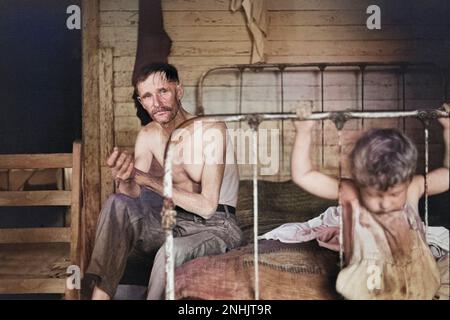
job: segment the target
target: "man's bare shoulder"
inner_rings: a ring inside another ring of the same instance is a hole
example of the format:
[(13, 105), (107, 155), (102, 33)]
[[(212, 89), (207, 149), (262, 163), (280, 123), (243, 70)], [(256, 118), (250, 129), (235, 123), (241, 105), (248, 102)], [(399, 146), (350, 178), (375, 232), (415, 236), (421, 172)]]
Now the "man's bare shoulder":
[(203, 124), (205, 129), (217, 129), (221, 131), (225, 131), (227, 128), (226, 123), (221, 121), (217, 122), (204, 121)]
[[(160, 128), (154, 123), (152, 122), (141, 128), (136, 138), (135, 149), (135, 150), (139, 149), (140, 150), (146, 150), (152, 146), (156, 144), (156, 142), (160, 141), (161, 131), (160, 133)], [(149, 143), (149, 141), (151, 141), (154, 143)]]
[(142, 132), (145, 134), (150, 134), (159, 133), (161, 129), (161, 127), (154, 121), (153, 121), (149, 123), (142, 128), (141, 131)]
[(151, 122), (145, 126), (141, 128), (138, 134), (138, 138), (145, 138), (154, 137), (155, 135), (159, 135), (161, 130), (160, 126), (156, 125), (158, 124), (154, 122)]

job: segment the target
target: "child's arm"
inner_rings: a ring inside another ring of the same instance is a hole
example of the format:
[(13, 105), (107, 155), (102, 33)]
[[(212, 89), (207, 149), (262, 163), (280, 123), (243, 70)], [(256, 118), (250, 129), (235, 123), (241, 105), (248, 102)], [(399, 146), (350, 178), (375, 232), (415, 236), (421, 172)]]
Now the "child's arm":
[(338, 199), (338, 180), (320, 172), (314, 169), (311, 162), (310, 153), (310, 148), (312, 137), (311, 131), (315, 121), (295, 121), (296, 133), (291, 162), (291, 173), (293, 181), (302, 188), (313, 195), (328, 199)]
[[(442, 167), (434, 170), (429, 173), (427, 178), (428, 190), (428, 194), (431, 195), (437, 194), (445, 192), (449, 190), (449, 155), (450, 125), (450, 118), (439, 118), (439, 122), (440, 122), (443, 128), (443, 136), (445, 147), (445, 151), (444, 162)], [(424, 182), (424, 177), (421, 175), (419, 175), (414, 177), (410, 187), (417, 190), (419, 199), (423, 195), (425, 191)]]

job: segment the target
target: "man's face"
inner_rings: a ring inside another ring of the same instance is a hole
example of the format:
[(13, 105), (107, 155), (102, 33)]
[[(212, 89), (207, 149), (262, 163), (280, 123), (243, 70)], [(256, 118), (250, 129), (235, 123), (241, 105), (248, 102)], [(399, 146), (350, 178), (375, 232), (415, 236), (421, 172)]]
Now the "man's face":
[(182, 87), (176, 83), (167, 81), (165, 77), (160, 73), (153, 73), (144, 81), (137, 84), (137, 88), (141, 104), (151, 117), (155, 121), (161, 124), (166, 124), (172, 121), (175, 117), (179, 110), (181, 96), (182, 98), (183, 91)]
[(380, 214), (392, 212), (401, 210), (406, 203), (407, 191), (409, 183), (402, 183), (394, 186), (385, 191), (379, 190), (373, 187), (364, 187), (360, 189), (361, 200), (365, 208), (371, 212), (376, 214)]

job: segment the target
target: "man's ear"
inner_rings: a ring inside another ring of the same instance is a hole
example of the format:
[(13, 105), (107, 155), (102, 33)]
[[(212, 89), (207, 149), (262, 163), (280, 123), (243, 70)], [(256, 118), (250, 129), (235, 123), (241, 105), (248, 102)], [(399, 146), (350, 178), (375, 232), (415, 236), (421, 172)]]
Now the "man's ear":
[(181, 100), (184, 94), (184, 88), (182, 84), (180, 82), (178, 85), (177, 83), (176, 90), (176, 95), (178, 100)]

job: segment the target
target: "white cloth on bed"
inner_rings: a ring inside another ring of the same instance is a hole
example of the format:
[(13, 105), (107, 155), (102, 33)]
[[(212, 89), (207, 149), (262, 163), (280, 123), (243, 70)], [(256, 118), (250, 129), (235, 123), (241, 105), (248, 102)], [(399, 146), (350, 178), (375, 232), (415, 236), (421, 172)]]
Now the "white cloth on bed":
[[(278, 240), (285, 243), (300, 243), (317, 239), (320, 246), (328, 247), (333, 250), (337, 246), (327, 246), (321, 238), (325, 233), (337, 230), (334, 228), (339, 227), (339, 221), (341, 213), (341, 207), (332, 206), (320, 215), (305, 222), (291, 223), (284, 224), (258, 237), (258, 239), (274, 240)], [(436, 227), (429, 226), (427, 232), (427, 242), (435, 259), (439, 259), (447, 255), (449, 251), (449, 230), (442, 226)]]

